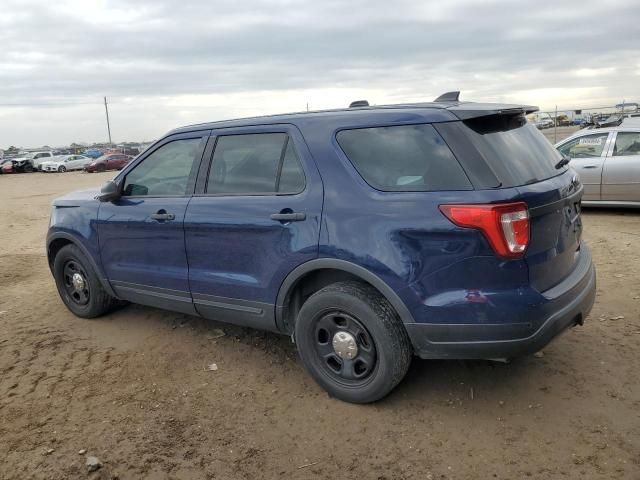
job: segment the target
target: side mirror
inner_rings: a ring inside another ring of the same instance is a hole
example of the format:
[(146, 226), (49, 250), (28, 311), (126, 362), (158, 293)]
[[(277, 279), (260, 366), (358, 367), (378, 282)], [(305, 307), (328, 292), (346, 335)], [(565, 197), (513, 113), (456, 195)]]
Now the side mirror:
[(120, 187), (116, 182), (112, 181), (107, 181), (101, 189), (101, 193), (96, 198), (102, 202), (106, 202), (113, 201), (117, 199), (121, 196), (120, 191)]

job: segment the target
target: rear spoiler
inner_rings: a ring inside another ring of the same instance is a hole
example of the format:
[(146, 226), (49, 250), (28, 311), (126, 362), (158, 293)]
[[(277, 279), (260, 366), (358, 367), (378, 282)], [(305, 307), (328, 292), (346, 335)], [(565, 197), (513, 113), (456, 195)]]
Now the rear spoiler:
[(488, 103), (490, 104), (467, 102), (461, 102), (445, 108), (461, 120), (466, 120), (481, 117), (495, 115), (505, 115), (509, 116), (520, 115), (526, 115), (538, 111), (539, 107), (535, 106), (521, 105), (498, 104)]

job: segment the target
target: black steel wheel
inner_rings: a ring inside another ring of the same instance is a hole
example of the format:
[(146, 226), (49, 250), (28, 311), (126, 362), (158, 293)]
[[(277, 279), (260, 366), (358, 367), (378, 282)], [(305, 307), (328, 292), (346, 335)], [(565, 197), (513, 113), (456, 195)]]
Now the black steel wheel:
[(342, 382), (348, 385), (355, 385), (365, 383), (376, 367), (376, 349), (372, 338), (363, 323), (353, 316), (341, 310), (336, 310), (319, 314), (314, 321), (315, 325), (315, 351), (327, 373), (335, 378), (337, 382)]
[(330, 395), (345, 401), (356, 403), (367, 403), (376, 401), (387, 395), (403, 378), (410, 364), (413, 350), (405, 328), (390, 304), (379, 292), (369, 285), (353, 281), (333, 283), (311, 295), (302, 306), (297, 316), (294, 335), (298, 351), (305, 367), (312, 376)]
[(72, 301), (79, 305), (86, 305), (90, 299), (90, 295), (89, 284), (87, 280), (87, 275), (80, 264), (75, 260), (71, 259), (66, 262), (63, 268), (63, 280), (65, 289)]
[(123, 303), (106, 292), (92, 264), (85, 254), (76, 245), (70, 244), (60, 248), (53, 260), (52, 269), (59, 294), (64, 303), (71, 312), (80, 317), (87, 318), (94, 318), (109, 312)]

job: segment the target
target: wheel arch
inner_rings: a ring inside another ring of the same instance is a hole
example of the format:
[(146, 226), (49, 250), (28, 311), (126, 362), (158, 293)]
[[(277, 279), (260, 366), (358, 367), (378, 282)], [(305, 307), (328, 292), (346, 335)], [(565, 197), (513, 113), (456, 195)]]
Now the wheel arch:
[(56, 232), (47, 236), (47, 258), (50, 270), (53, 272), (53, 264), (56, 254), (64, 247), (71, 244), (80, 249), (89, 262), (96, 273), (102, 286), (109, 295), (117, 299), (117, 297), (110, 284), (104, 275), (102, 270), (86, 247), (85, 247), (80, 239), (70, 233), (64, 232)]
[(304, 302), (300, 303), (301, 299), (296, 298), (298, 293), (302, 293), (299, 288), (307, 281), (319, 275), (326, 275), (325, 282), (330, 278), (335, 279), (330, 282), (348, 279), (353, 279), (369, 284), (379, 292), (391, 305), (399, 316), (403, 324), (414, 323), (414, 319), (409, 310), (394, 290), (390, 287), (379, 277), (362, 266), (343, 260), (326, 258), (312, 260), (297, 267), (285, 278), (279, 290), (276, 302), (276, 325), (279, 330), (285, 333), (293, 333), (293, 323), (292, 314), (296, 313)]

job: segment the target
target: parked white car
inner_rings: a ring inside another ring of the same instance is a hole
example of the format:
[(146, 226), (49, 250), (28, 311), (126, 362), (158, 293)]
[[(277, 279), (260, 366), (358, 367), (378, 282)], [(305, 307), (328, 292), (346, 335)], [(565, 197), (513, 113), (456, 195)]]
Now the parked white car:
[(63, 156), (54, 157), (52, 160), (41, 163), (40, 168), (43, 172), (64, 172), (72, 170), (82, 170), (87, 165), (93, 161), (93, 159), (82, 155), (61, 155)]
[(590, 206), (640, 207), (640, 126), (623, 126), (618, 127), (587, 130), (582, 130), (555, 145), (556, 149), (566, 157), (570, 158), (570, 166), (577, 171), (584, 186), (584, 195), (582, 199), (582, 205)]
[(48, 151), (40, 151), (36, 152), (32, 152), (21, 154), (13, 160), (21, 162), (26, 160), (29, 164), (24, 171), (30, 171), (37, 170), (43, 161), (51, 160), (54, 156), (52, 152)]
[(544, 117), (535, 122), (535, 126), (539, 129), (541, 129), (552, 128), (555, 124), (554, 125), (554, 120), (549, 117)]

